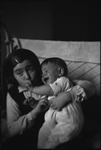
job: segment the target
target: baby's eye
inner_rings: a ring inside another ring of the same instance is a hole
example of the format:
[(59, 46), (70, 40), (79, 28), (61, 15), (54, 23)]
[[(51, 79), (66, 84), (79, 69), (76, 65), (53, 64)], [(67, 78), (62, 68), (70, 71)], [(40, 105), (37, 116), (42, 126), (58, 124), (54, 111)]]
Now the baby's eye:
[(50, 71), (46, 70), (42, 70), (43, 75), (44, 74), (46, 74)]

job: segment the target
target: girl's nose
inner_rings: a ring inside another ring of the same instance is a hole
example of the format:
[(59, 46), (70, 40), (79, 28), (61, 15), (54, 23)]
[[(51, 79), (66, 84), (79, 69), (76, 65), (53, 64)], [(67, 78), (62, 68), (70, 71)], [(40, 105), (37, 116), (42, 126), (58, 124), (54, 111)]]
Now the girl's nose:
[(29, 79), (29, 75), (28, 72), (25, 71), (24, 73), (24, 77), (25, 79)]

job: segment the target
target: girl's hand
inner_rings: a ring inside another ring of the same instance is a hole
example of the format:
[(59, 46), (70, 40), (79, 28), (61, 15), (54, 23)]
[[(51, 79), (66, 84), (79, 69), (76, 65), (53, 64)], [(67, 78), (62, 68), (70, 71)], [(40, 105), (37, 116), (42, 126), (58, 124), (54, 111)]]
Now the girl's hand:
[(36, 108), (38, 112), (42, 112), (46, 111), (49, 107), (49, 102), (47, 98), (48, 97), (43, 97), (45, 98), (40, 99), (36, 107)]
[(41, 99), (40, 99), (38, 103), (35, 108), (33, 108), (32, 112), (31, 110), (31, 115), (32, 119), (34, 119), (41, 113), (46, 111), (47, 109), (48, 111), (49, 106), (49, 102), (46, 97)]

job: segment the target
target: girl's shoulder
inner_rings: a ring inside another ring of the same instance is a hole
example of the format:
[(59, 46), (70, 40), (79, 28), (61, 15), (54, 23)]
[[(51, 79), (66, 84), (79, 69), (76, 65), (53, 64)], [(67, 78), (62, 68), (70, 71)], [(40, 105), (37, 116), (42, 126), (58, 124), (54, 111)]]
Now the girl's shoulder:
[(23, 92), (19, 93), (18, 87), (11, 87), (8, 91), (8, 92), (13, 99), (18, 103), (21, 101), (23, 101), (25, 98), (23, 94)]
[(14, 87), (10, 88), (8, 92), (13, 100), (18, 104), (19, 108), (19, 109), (22, 113), (23, 114), (27, 113), (32, 110), (32, 109), (33, 108), (28, 105), (24, 105), (25, 97), (23, 91), (21, 92), (19, 92), (18, 87)]

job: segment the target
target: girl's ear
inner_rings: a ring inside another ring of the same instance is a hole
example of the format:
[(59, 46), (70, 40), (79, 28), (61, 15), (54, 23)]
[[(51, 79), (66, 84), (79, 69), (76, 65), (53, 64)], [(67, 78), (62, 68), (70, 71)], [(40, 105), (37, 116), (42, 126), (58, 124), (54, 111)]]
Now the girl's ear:
[(59, 74), (58, 73), (59, 77), (63, 76), (64, 74), (64, 69), (61, 67), (58, 68)]

